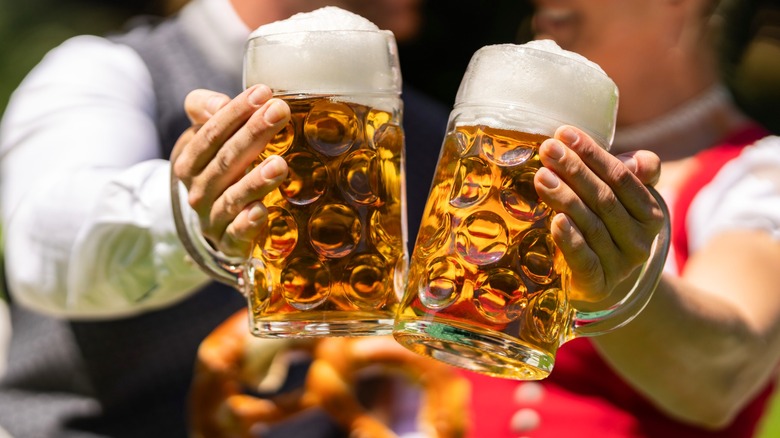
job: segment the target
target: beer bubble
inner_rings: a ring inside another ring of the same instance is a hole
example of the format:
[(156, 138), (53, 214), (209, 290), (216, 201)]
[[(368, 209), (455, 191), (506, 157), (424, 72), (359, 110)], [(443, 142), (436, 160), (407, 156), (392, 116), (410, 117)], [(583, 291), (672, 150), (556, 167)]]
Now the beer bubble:
[(460, 208), (467, 207), (478, 203), (487, 197), (491, 190), (492, 186), (492, 172), (490, 166), (479, 157), (467, 157), (459, 160), (457, 167), (455, 171), (453, 184), (449, 202), (452, 206)]
[(406, 253), (402, 251), (397, 260), (393, 272), (393, 282), (396, 301), (401, 301), (407, 284), (407, 280), (409, 277), (409, 262)]
[(295, 205), (306, 205), (312, 203), (320, 198), (325, 192), (328, 185), (328, 172), (326, 167), (317, 157), (310, 153), (306, 152), (295, 152), (285, 157), (288, 164), (288, 175), (284, 182), (280, 185), (279, 189), (281, 193), (288, 202)]
[(348, 255), (356, 248), (361, 236), (361, 223), (356, 212), (348, 206), (340, 204), (329, 204), (322, 206), (315, 211), (309, 220), (308, 229), (311, 245), (321, 256), (332, 258), (339, 258)]
[(380, 256), (373, 254), (365, 254), (352, 259), (343, 272), (347, 298), (355, 305), (361, 309), (377, 309), (384, 305), (387, 299), (388, 283), (390, 277), (385, 264)]
[(252, 292), (249, 296), (252, 301), (251, 308), (256, 309), (261, 312), (265, 310), (270, 303), (273, 282), (268, 271), (261, 259), (252, 257), (249, 261), (248, 268), (244, 273), (244, 278)]
[(569, 312), (568, 302), (565, 297), (565, 292), (558, 288), (551, 288), (544, 291), (532, 298), (529, 305), (527, 323), (530, 327), (529, 333), (535, 338), (543, 343), (553, 344), (557, 342), (562, 328)]
[(453, 134), (445, 136), (445, 142), (444, 149), (448, 151), (452, 149), (457, 156), (466, 156), (474, 144), (479, 130), (469, 128), (461, 128), (460, 115), (458, 111), (453, 111), (451, 115), (452, 121), (447, 131)]
[(374, 172), (377, 184), (376, 189), (380, 199), (386, 203), (395, 204), (400, 203), (403, 196), (400, 190), (402, 186), (401, 181), (404, 177), (403, 159), (404, 149), (404, 134), (402, 128), (396, 124), (385, 124), (376, 131), (375, 138), (375, 143), (377, 154), (375, 163), (376, 167)]
[(556, 248), (551, 235), (548, 229), (535, 228), (527, 231), (523, 237), (519, 245), (520, 262), (522, 271), (533, 281), (539, 284), (550, 284), (557, 276), (555, 269), (555, 260)]
[(369, 147), (376, 150), (376, 138), (378, 130), (391, 121), (392, 115), (385, 111), (377, 110), (372, 108), (367, 112), (364, 127), (367, 139), (369, 143)]
[(462, 258), (470, 263), (480, 266), (487, 265), (499, 261), (507, 253), (509, 237), (507, 226), (502, 218), (496, 213), (489, 211), (478, 211), (465, 218), (459, 226), (455, 234), (455, 247), (457, 252)]
[(264, 159), (272, 155), (282, 155), (288, 151), (293, 142), (295, 134), (295, 125), (292, 120), (268, 142), (265, 148), (259, 155), (260, 159)]
[(507, 212), (514, 217), (522, 221), (534, 222), (543, 218), (549, 214), (550, 209), (539, 197), (534, 187), (533, 181), (536, 170), (535, 168), (522, 168), (503, 177), (501, 185), (500, 197), (502, 204)]
[(376, 159), (376, 155), (374, 151), (363, 149), (358, 149), (347, 156), (343, 161), (339, 169), (340, 179), (340, 186), (343, 190), (346, 196), (358, 204), (369, 205), (376, 203), (379, 198), (376, 193), (376, 174), (373, 170), (372, 164)]
[(326, 156), (338, 156), (350, 149), (357, 139), (359, 134), (359, 123), (357, 117), (350, 107), (343, 103), (336, 102), (320, 101), (309, 111), (304, 124), (304, 133), (308, 142), (315, 149)]
[(520, 143), (515, 139), (497, 132), (487, 135), (480, 129), (478, 140), (485, 155), (490, 161), (502, 167), (511, 166), (516, 166), (524, 163), (534, 155), (535, 151), (532, 145)]
[(403, 243), (402, 238), (402, 222), (397, 203), (387, 211), (379, 209), (373, 212), (369, 220), (369, 234), (371, 241), (379, 252), (387, 259), (397, 256), (401, 249)]
[(290, 212), (283, 208), (276, 206), (268, 206), (267, 235), (262, 248), (262, 254), (268, 260), (276, 261), (287, 257), (293, 250), (298, 240), (298, 228), (294, 218)]
[(463, 286), (465, 271), (461, 264), (455, 258), (448, 256), (444, 256), (432, 260), (428, 266), (419, 289), (419, 297), (422, 304), (426, 307), (431, 309), (440, 310), (445, 308), (458, 300)]
[(437, 250), (445, 245), (451, 233), (451, 225), (452, 219), (450, 213), (435, 208), (430, 214), (426, 215), (425, 219), (422, 223), (418, 235), (415, 250), (418, 251), (421, 257), (427, 257), (433, 254)]
[(302, 257), (292, 260), (283, 270), (280, 277), (285, 300), (293, 307), (299, 310), (311, 310), (327, 300), (330, 293), (331, 276), (327, 266), (314, 257)]
[(519, 318), (527, 305), (526, 288), (520, 277), (513, 271), (503, 268), (498, 268), (482, 273), (478, 278), (474, 289), (473, 303), (480, 314), (493, 323), (502, 324), (507, 324)]

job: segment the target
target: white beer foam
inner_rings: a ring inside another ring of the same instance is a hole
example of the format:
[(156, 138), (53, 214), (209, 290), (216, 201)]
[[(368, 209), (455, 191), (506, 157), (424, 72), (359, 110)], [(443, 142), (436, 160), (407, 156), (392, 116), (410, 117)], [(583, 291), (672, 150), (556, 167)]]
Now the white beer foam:
[(356, 30), (377, 31), (381, 29), (369, 20), (361, 16), (334, 6), (327, 6), (310, 12), (295, 14), (286, 19), (266, 24), (259, 27), (253, 31), (249, 38), (273, 34), (286, 33), (300, 31), (325, 31), (348, 30)]
[[(250, 35), (244, 62), (244, 82), (246, 87), (260, 82), (268, 85), (277, 93), (311, 93), (326, 94), (392, 92), (400, 94), (401, 80), (396, 43), (392, 32), (380, 29), (372, 22), (356, 14), (333, 6), (329, 6), (305, 13), (296, 14), (287, 19), (260, 26)], [(270, 42), (259, 45), (260, 39)]]
[[(457, 94), (455, 106), (458, 113), (457, 124), (482, 124), (501, 129), (515, 129), (551, 136), (561, 124), (571, 124), (584, 130), (603, 146), (608, 148), (614, 136), (614, 124), (618, 101), (618, 90), (616, 85), (597, 64), (576, 53), (564, 50), (551, 40), (539, 40), (520, 45), (510, 44), (499, 44), (482, 47), (472, 57)], [(496, 107), (496, 111), (488, 111), (482, 107)]]

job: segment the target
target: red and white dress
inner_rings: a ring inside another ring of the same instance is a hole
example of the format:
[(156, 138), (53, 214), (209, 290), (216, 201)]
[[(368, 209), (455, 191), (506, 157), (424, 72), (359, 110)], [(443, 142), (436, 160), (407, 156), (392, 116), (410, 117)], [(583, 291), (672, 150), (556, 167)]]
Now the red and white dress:
[[(539, 382), (518, 382), (464, 372), (472, 384), (472, 429), (471, 438), (561, 437), (571, 436), (608, 438), (651, 437), (677, 438), (712, 437), (748, 437), (753, 435), (774, 388), (773, 381), (754, 398), (728, 428), (715, 432), (692, 427), (669, 418), (627, 384), (604, 362), (588, 339), (580, 338), (566, 343), (558, 350), (554, 370), (548, 378)], [(702, 152), (695, 157), (696, 166), (681, 190), (673, 194), (663, 194), (669, 206), (672, 222), (672, 246), (666, 267), (667, 271), (676, 272), (685, 264), (688, 254), (693, 253), (717, 232), (737, 228), (761, 228), (780, 238), (780, 160), (780, 137), (767, 136), (766, 130), (753, 126), (732, 136), (717, 146)], [(525, 415), (530, 430), (518, 433), (511, 430), (510, 424), (514, 415)]]

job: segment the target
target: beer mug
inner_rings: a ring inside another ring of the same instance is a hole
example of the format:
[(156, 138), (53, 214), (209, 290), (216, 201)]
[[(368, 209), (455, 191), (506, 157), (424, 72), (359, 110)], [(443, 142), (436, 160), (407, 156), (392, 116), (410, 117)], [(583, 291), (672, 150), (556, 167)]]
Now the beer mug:
[(402, 126), (401, 76), (396, 43), (392, 32), (377, 29), (313, 30), (275, 30), (252, 33), (247, 43), (244, 62), (244, 87), (260, 83), (270, 86), (275, 97), (285, 100), (291, 108), (291, 122), (271, 140), (254, 165), (273, 154), (283, 157), (289, 166), (289, 174), (279, 188), (262, 199), (268, 210), (267, 226), (256, 240), (249, 260), (232, 260), (204, 245), (191, 218), (181, 217), (180, 233), (194, 259), (215, 278), (241, 290), (247, 296), (253, 335), (264, 337), (326, 336), (390, 334), (408, 264), (404, 162), (404, 133)]
[(523, 45), (506, 44), (483, 47), (474, 54), (462, 80), (452, 112), (410, 264), (408, 284), (398, 310), (394, 335), (397, 341), (412, 351), (467, 369), (489, 375), (522, 380), (542, 379), (552, 371), (556, 350), (565, 342), (579, 336), (593, 336), (613, 330), (630, 321), (647, 303), (658, 282), (668, 252), (669, 238), (668, 214), (661, 198), (651, 189), (664, 210), (666, 225), (656, 238), (650, 259), (643, 267), (636, 285), (623, 300), (603, 311), (585, 312), (574, 309), (569, 301), (569, 269), (552, 240), (549, 227), (553, 212), (539, 199), (533, 184), (534, 174), (541, 166), (537, 147), (564, 123), (583, 129), (606, 149), (613, 139), (618, 97), (617, 85), (596, 65), (574, 53), (563, 51), (551, 41), (536, 41)]

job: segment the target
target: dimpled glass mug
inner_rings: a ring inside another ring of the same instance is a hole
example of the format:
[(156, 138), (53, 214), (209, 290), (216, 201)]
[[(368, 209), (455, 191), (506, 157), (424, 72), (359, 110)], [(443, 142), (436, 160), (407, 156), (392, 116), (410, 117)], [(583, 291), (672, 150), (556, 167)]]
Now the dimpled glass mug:
[(282, 156), (290, 166), (288, 176), (279, 188), (262, 199), (268, 210), (268, 225), (256, 240), (249, 260), (231, 260), (205, 244), (191, 216), (182, 215), (180, 203), (174, 202), (177, 228), (191, 256), (214, 278), (237, 288), (247, 296), (253, 334), (262, 337), (330, 336), (390, 334), (408, 264), (405, 211), (404, 136), (402, 125), (401, 78), (395, 39), (391, 32), (377, 29), (372, 23), (356, 15), (331, 6), (258, 28), (248, 39), (244, 62), (244, 85), (265, 84), (291, 107), (291, 122), (271, 140), (255, 162), (255, 166), (272, 154)]
[(617, 87), (599, 67), (584, 58), (562, 50), (551, 41), (536, 41), (523, 45), (497, 45), (484, 47), (475, 53), (462, 80), (454, 106), (410, 264), (408, 284), (397, 315), (394, 338), (410, 350), (470, 370), (494, 376), (526, 380), (542, 379), (551, 372), (558, 347), (574, 337), (598, 335), (622, 326), (644, 308), (658, 282), (668, 251), (669, 229), (668, 216), (662, 199), (650, 189), (664, 210), (666, 222), (632, 291), (622, 301), (603, 311), (587, 313), (575, 310), (569, 303), (569, 269), (552, 240), (549, 227), (553, 213), (538, 197), (533, 185), (534, 174), (541, 165), (537, 147), (564, 123), (583, 129), (606, 149), (612, 141), (618, 100)]

